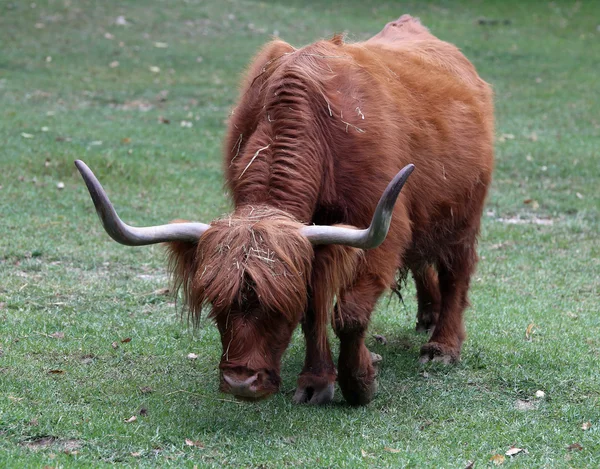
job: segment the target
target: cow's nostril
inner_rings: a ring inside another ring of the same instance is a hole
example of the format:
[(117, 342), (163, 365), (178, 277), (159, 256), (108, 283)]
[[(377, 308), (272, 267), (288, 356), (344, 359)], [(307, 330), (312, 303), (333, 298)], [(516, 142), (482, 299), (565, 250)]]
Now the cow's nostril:
[(253, 383), (253, 385), (257, 386), (261, 386), (265, 384), (265, 380), (266, 376), (264, 372), (260, 371), (254, 375), (255, 379)]
[(269, 373), (261, 370), (248, 376), (252, 371), (248, 372), (235, 370), (236, 371), (222, 370), (222, 377), (221, 390), (234, 395), (239, 398), (244, 398), (252, 400), (263, 398), (278, 390), (269, 384)]
[(234, 389), (248, 389), (257, 382), (258, 378), (258, 373), (255, 374), (249, 377), (244, 379), (240, 379), (236, 377), (230, 376), (224, 373), (223, 376), (224, 380)]

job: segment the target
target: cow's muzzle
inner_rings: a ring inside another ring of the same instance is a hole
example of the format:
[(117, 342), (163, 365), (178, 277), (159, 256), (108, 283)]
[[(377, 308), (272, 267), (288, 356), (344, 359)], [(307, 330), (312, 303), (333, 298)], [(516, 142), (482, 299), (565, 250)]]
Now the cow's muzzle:
[(252, 372), (238, 372), (223, 370), (221, 376), (221, 380), (220, 391), (231, 394), (240, 399), (245, 400), (257, 400), (266, 398), (278, 390), (278, 386), (269, 379), (269, 373), (264, 371)]

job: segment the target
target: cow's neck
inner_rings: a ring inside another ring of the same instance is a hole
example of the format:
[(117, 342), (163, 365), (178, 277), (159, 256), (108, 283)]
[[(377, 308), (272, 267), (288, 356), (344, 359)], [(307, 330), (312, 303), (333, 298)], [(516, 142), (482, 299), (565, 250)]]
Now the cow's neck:
[(301, 80), (288, 76), (270, 91), (268, 101), (263, 110), (263, 114), (240, 159), (237, 163), (239, 167), (234, 195), (236, 206), (248, 204), (262, 204), (286, 211), (300, 221), (306, 223), (310, 223), (324, 191), (324, 175), (328, 173), (328, 167), (331, 163), (324, 119), (315, 109), (315, 105)]

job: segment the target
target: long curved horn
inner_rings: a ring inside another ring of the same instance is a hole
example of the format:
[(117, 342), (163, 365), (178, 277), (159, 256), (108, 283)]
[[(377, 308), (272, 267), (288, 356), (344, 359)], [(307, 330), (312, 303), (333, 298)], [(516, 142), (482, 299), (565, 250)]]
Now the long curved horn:
[(394, 205), (401, 190), (406, 181), (414, 169), (414, 164), (409, 164), (400, 171), (387, 186), (375, 210), (370, 226), (366, 229), (357, 229), (333, 226), (313, 225), (304, 227), (300, 230), (310, 241), (313, 245), (336, 244), (345, 245), (363, 249), (370, 249), (378, 247), (385, 239), (388, 233), (391, 221)]
[(107, 233), (116, 241), (122, 244), (132, 246), (139, 246), (171, 241), (197, 241), (210, 226), (202, 223), (177, 223), (147, 227), (133, 227), (126, 224), (120, 219), (102, 186), (88, 166), (81, 159), (74, 162), (85, 182), (95, 206), (98, 215)]

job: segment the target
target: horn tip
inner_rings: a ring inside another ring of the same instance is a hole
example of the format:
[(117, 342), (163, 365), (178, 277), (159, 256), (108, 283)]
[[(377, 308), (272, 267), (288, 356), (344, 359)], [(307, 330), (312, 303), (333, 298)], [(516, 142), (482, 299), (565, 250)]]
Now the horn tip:
[(74, 160), (74, 162), (77, 169), (81, 172), (82, 170), (83, 169), (87, 167), (87, 166), (82, 160), (78, 159)]

